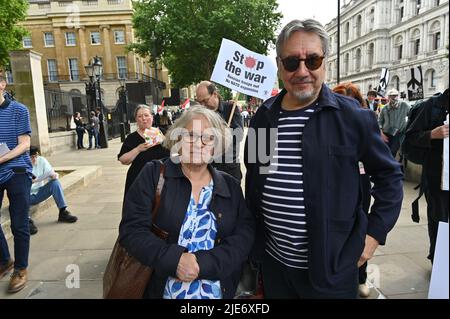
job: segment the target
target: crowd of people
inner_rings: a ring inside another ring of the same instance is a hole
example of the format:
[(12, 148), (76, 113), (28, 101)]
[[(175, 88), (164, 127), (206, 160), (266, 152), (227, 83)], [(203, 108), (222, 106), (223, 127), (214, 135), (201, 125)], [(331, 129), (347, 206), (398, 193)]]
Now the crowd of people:
[[(426, 103), (440, 106), (441, 113), (437, 119), (424, 111), (413, 128), (406, 130), (410, 106), (399, 98), (399, 92), (394, 89), (387, 91), (387, 105), (381, 105), (375, 91), (369, 91), (366, 99), (354, 83), (342, 83), (331, 89), (325, 84), (326, 66), (324, 61), (329, 53), (329, 38), (320, 22), (311, 19), (292, 21), (283, 28), (276, 42), (277, 66), (284, 88), (280, 93), (263, 102), (254, 113), (251, 107), (241, 111), (234, 103), (223, 100), (215, 84), (204, 80), (196, 87), (196, 102), (182, 112), (154, 114), (147, 105), (138, 105), (134, 114), (138, 129), (127, 136), (117, 157), (121, 164), (128, 166), (119, 236), (120, 244), (141, 263), (155, 269), (142, 297), (172, 299), (215, 299), (235, 297), (244, 265), (249, 262), (260, 271), (266, 299), (319, 298), (324, 299), (368, 297), (366, 267), (379, 245), (384, 245), (399, 216), (403, 198), (403, 172), (400, 146), (405, 137), (430, 150), (423, 172), (426, 179), (431, 262), (433, 258), (438, 221), (448, 222), (448, 191), (442, 191), (438, 182), (442, 168), (442, 140), (448, 136), (448, 124), (443, 123), (448, 112), (448, 90)], [(0, 229), (0, 277), (13, 268), (9, 292), (19, 291), (26, 284), (30, 231), (29, 207), (53, 195), (59, 210), (58, 221), (74, 223), (77, 219), (68, 210), (57, 174), (36, 148), (30, 148), (29, 114), (25, 106), (0, 95), (0, 143), (6, 143), (11, 151), (0, 157), (0, 205), (4, 190), (8, 191), (15, 250), (15, 261), (10, 257), (5, 238)], [(77, 113), (75, 119), (79, 150), (83, 148), (83, 134), (87, 129), (94, 142), (89, 148), (98, 147), (98, 115), (93, 111), (87, 125)], [(245, 138), (244, 159), (247, 174), (242, 176), (239, 146), (244, 139), (244, 126), (255, 132)], [(153, 218), (152, 209), (156, 200), (156, 189), (159, 182), (164, 183), (157, 218)], [(149, 142), (148, 131), (156, 126), (164, 137), (159, 143)], [(158, 237), (153, 227), (167, 234), (166, 239)], [(0, 94), (4, 90), (5, 80), (0, 77)], [(245, 177), (245, 191), (240, 187)], [(7, 129), (3, 122), (13, 123)]]

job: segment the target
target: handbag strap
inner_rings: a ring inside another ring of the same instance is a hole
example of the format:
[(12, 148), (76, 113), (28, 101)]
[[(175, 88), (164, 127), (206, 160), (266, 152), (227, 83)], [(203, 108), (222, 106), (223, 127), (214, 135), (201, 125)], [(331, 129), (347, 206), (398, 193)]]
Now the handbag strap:
[(165, 170), (165, 166), (163, 162), (161, 160), (160, 163), (160, 173), (158, 183), (156, 189), (154, 203), (152, 210), (152, 218), (154, 221), (156, 217), (159, 210), (162, 190), (165, 182), (164, 174)]

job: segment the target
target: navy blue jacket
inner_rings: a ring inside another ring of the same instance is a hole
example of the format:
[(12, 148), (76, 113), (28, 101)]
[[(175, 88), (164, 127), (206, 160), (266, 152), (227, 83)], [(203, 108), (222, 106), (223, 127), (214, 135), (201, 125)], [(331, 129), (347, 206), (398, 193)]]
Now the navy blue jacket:
[[(356, 100), (332, 92), (327, 86), (323, 85), (318, 100), (318, 109), (311, 117), (304, 128), (302, 142), (304, 193), (309, 241), (309, 271), (312, 284), (320, 291), (326, 293), (345, 291), (354, 287), (357, 276), (357, 262), (361, 255), (364, 247), (366, 234), (375, 238), (380, 244), (384, 244), (388, 233), (393, 227), (399, 215), (403, 196), (402, 181), (403, 176), (399, 163), (394, 160), (388, 148), (381, 138), (379, 128), (372, 111), (360, 108)], [(281, 102), (287, 91), (283, 90), (280, 94), (268, 100), (259, 108), (250, 125), (255, 130), (255, 140), (250, 141), (253, 135), (250, 131), (246, 141), (244, 160), (247, 168), (246, 183), (246, 198), (248, 206), (257, 219), (257, 235), (251, 258), (258, 260), (264, 251), (264, 228), (261, 210), (261, 196), (267, 174), (260, 174), (260, 169), (268, 165), (259, 159), (254, 163), (250, 162), (256, 150), (255, 141), (259, 147), (266, 146), (266, 150), (271, 150), (269, 134), (270, 128), (276, 128), (281, 107)], [(362, 208), (358, 161), (363, 162), (366, 171), (374, 184), (371, 193), (375, 200), (367, 217)], [(271, 140), (276, 140), (276, 135)]]
[[(190, 182), (183, 174), (180, 164), (175, 164), (169, 159), (164, 162), (165, 166), (165, 183), (162, 191), (159, 211), (154, 223), (160, 228), (169, 233), (169, 237), (166, 242), (153, 234), (150, 230), (152, 223), (151, 211), (160, 172), (160, 161), (153, 161), (146, 164), (127, 193), (124, 202), (122, 219), (119, 230), (119, 239), (122, 246), (143, 264), (154, 267), (154, 272), (147, 288), (145, 298), (162, 298), (165, 285), (169, 276), (176, 277), (176, 271), (180, 257), (186, 248), (178, 245), (179, 232), (183, 223), (190, 198), (192, 189)], [(254, 219), (247, 207), (238, 181), (229, 175), (219, 171), (208, 165), (214, 184), (210, 208), (217, 220), (217, 232), (214, 249), (195, 252), (200, 271), (199, 279), (220, 280), (223, 298), (233, 298), (239, 281), (243, 263), (247, 258), (254, 240)]]

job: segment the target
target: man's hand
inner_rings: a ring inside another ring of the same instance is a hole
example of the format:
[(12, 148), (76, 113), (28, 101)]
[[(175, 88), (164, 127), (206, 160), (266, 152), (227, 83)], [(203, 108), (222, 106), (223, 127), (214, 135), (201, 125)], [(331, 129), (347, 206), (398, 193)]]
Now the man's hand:
[(55, 180), (59, 178), (59, 174), (55, 172), (53, 172), (50, 176), (51, 179), (54, 180)]
[(365, 244), (365, 246), (362, 254), (358, 262), (358, 268), (362, 265), (367, 261), (372, 258), (375, 251), (379, 244), (379, 242), (374, 238), (368, 235), (366, 235)]
[(189, 253), (183, 253), (180, 258), (177, 268), (176, 274), (178, 279), (184, 282), (190, 282), (194, 280), (198, 277), (200, 269), (196, 259), (196, 255)]
[(389, 138), (381, 131), (380, 130), (381, 136), (382, 138), (385, 143), (388, 143), (389, 142)]
[(448, 137), (449, 135), (449, 126), (450, 125), (447, 124), (437, 127), (431, 131), (431, 139), (443, 139)]

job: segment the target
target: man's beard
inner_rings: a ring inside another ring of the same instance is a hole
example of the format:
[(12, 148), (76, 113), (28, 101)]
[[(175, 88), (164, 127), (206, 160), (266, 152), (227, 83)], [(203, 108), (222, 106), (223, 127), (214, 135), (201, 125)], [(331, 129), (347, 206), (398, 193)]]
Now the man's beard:
[(298, 102), (302, 104), (307, 103), (311, 101), (311, 99), (315, 97), (315, 93), (314, 90), (310, 90), (312, 91), (293, 91), (292, 94), (297, 100)]

